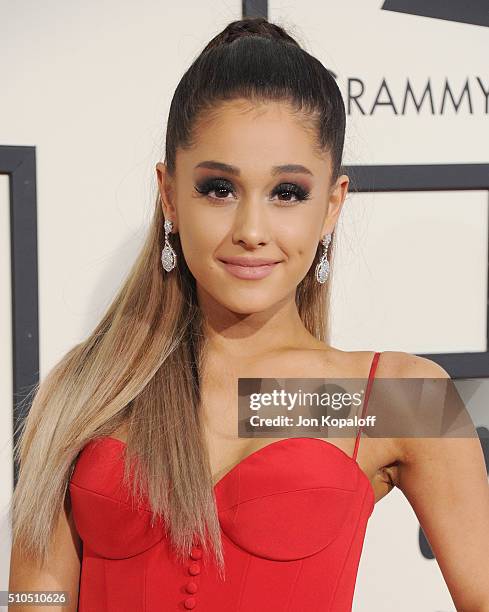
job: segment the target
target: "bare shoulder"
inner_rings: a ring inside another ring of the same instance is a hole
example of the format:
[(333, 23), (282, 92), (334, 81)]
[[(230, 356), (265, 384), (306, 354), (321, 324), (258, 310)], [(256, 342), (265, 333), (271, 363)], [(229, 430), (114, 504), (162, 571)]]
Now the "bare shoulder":
[(442, 366), (430, 359), (410, 353), (399, 351), (383, 351), (380, 356), (377, 374), (379, 376), (391, 378), (450, 378), (450, 376)]
[[(450, 375), (442, 366), (430, 359), (403, 351), (379, 351), (380, 355), (375, 373), (375, 378), (384, 379), (406, 379), (410, 378), (431, 379), (450, 379)], [(419, 460), (423, 460), (427, 453), (431, 454), (439, 442), (430, 438), (390, 437), (386, 432), (386, 438), (372, 438), (371, 454), (378, 452), (379, 464), (394, 466), (392, 472), (393, 482), (398, 486), (401, 466), (415, 457)], [(396, 414), (399, 418), (398, 425), (402, 428), (400, 424), (404, 417), (408, 422), (412, 417), (412, 413), (406, 406), (406, 388), (401, 385), (388, 385), (388, 402), (384, 405), (381, 401), (378, 407), (381, 414), (383, 409), (388, 410), (389, 414)], [(375, 353), (374, 351), (359, 351), (354, 358), (360, 365), (359, 367), (365, 372)], [(374, 446), (379, 449), (374, 451)], [(405, 430), (409, 430), (408, 424)]]
[[(421, 356), (401, 351), (378, 351), (380, 354), (375, 374), (375, 378), (450, 378), (449, 374), (437, 363)], [(367, 375), (376, 351), (371, 350), (351, 351), (346, 351), (330, 346), (323, 345), (322, 355), (324, 363), (328, 364), (333, 370), (345, 373), (345, 375)]]
[[(444, 368), (434, 361), (424, 357), (400, 351), (387, 351), (382, 353), (378, 368), (378, 377), (405, 379), (409, 378), (432, 379), (451, 379), (450, 375)], [(416, 437), (402, 437), (396, 439), (396, 450), (401, 466), (417, 462), (429, 461), (434, 454), (440, 453), (440, 447), (446, 448), (450, 443), (454, 446), (461, 442), (418, 436)], [(403, 395), (397, 406), (395, 388), (390, 386), (390, 397), (393, 401), (390, 410), (405, 414), (405, 406), (400, 404), (405, 401), (405, 396), (400, 391), (399, 396)], [(440, 405), (434, 401), (434, 405)]]

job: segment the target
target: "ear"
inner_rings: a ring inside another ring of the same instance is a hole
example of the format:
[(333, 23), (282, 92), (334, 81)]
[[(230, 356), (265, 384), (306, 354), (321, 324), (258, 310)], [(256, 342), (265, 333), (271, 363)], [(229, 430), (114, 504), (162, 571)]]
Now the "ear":
[(327, 212), (322, 229), (321, 236), (322, 237), (326, 234), (332, 233), (335, 227), (345, 199), (348, 191), (349, 181), (349, 177), (344, 174), (340, 175), (335, 183), (330, 190)]
[(173, 202), (173, 183), (167, 169), (166, 164), (159, 162), (156, 165), (157, 178), (163, 214), (166, 219), (173, 221), (173, 229), (176, 230), (177, 224), (177, 219), (176, 208)]

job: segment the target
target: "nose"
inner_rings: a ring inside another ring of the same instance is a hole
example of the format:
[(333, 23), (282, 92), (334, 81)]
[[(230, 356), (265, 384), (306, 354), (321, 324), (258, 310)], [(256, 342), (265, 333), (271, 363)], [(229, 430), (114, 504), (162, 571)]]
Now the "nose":
[(270, 239), (270, 223), (267, 216), (266, 205), (257, 199), (241, 200), (236, 210), (236, 214), (233, 225), (232, 235), (233, 243), (249, 247), (256, 247), (268, 243)]

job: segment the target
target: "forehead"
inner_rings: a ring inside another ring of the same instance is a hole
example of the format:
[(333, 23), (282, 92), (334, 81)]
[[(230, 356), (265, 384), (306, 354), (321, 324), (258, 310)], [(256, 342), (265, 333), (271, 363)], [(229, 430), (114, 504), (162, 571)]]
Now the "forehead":
[(326, 171), (329, 155), (325, 152), (318, 152), (314, 125), (310, 118), (299, 112), (294, 112), (291, 106), (285, 102), (266, 101), (260, 103), (242, 99), (222, 102), (204, 113), (197, 119), (192, 136), (192, 146), (184, 151), (179, 151), (181, 162), (195, 164), (204, 159), (216, 159), (242, 167), (252, 164), (262, 166), (268, 166), (291, 163), (302, 164), (309, 167), (314, 166), (313, 172)]

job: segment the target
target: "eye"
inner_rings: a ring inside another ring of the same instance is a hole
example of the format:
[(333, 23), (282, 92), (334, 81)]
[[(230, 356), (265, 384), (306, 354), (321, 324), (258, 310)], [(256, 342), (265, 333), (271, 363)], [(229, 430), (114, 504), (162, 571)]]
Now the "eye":
[[(200, 194), (214, 201), (218, 200), (225, 201), (229, 193), (234, 193), (233, 186), (228, 180), (220, 178), (213, 178), (205, 180), (193, 187)], [(278, 198), (281, 206), (288, 206), (309, 199), (310, 193), (308, 190), (294, 183), (282, 183), (274, 188), (271, 194), (272, 198), (276, 195), (285, 196), (285, 199)], [(212, 192), (216, 194), (213, 196), (208, 195)], [(296, 199), (291, 199), (291, 196)]]
[[(228, 192), (234, 191), (230, 182), (224, 179), (218, 178), (213, 178), (211, 179), (205, 180), (194, 187), (196, 191), (202, 195), (209, 196), (210, 192), (215, 192), (217, 194), (221, 194), (217, 197), (210, 197), (210, 199), (215, 200), (223, 200), (230, 199), (226, 197)], [(224, 197), (220, 197), (223, 195), (224, 193)]]
[(290, 200), (291, 195), (296, 198), (295, 202), (303, 201), (309, 199), (310, 195), (310, 192), (298, 185), (293, 183), (283, 183), (274, 188), (272, 192), (272, 196), (278, 194), (286, 194), (287, 198), (284, 200), (280, 200), (283, 202), (292, 202), (295, 200)]

